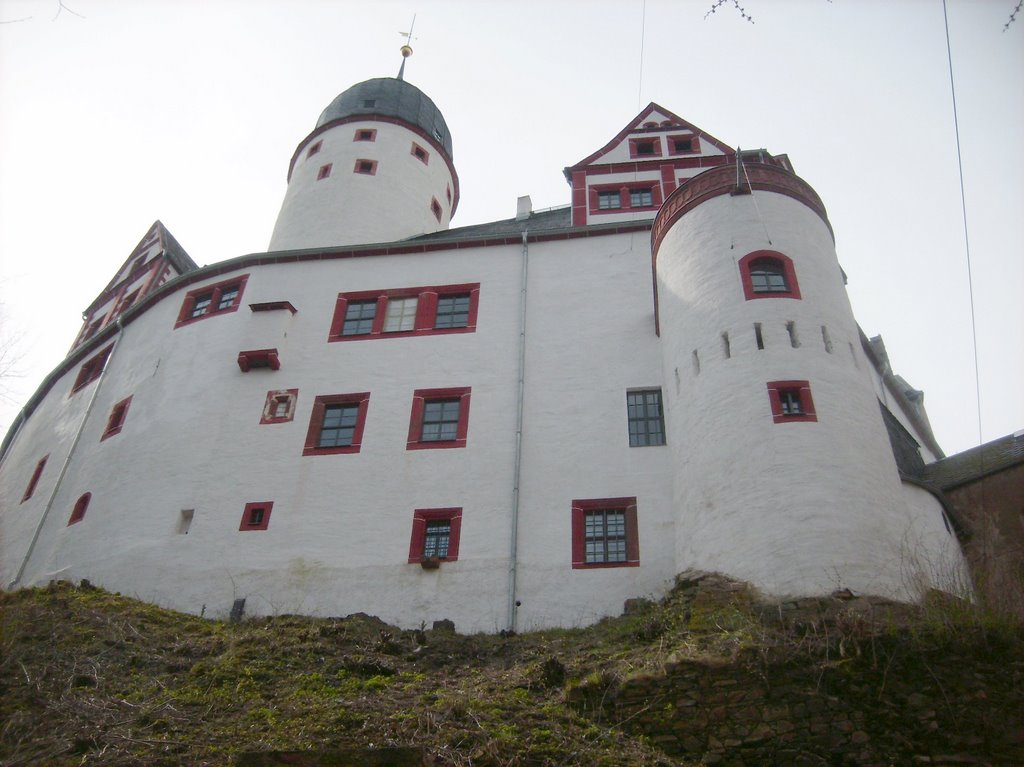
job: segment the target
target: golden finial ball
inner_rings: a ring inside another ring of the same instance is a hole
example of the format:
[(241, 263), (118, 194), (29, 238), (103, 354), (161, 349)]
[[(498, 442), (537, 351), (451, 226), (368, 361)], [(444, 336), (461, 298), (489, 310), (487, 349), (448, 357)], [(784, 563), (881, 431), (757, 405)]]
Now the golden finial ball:
[(403, 58), (407, 58), (412, 55), (413, 49), (408, 45), (403, 45), (400, 50)]

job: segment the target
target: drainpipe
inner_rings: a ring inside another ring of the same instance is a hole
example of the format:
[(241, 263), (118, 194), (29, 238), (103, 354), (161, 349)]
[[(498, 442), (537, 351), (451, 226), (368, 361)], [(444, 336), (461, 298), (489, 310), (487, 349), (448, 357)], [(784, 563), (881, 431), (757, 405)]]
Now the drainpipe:
[(528, 229), (522, 232), (522, 255), (518, 358), (517, 390), (516, 433), (510, 538), (509, 573), (508, 630), (513, 632), (517, 630), (517, 609), (519, 605), (517, 597), (517, 571), (518, 525), (520, 494), (522, 454), (522, 441), (525, 377), (526, 322), (528, 263), (529, 256), (528, 239)]
[(8, 584), (7, 588), (12, 589), (18, 586), (26, 570), (39, 538), (43, 527), (52, 508), (64, 477), (83, 433), (104, 380), (106, 372), (112, 361), (118, 346), (123, 337), (123, 327), (120, 315), (116, 320), (117, 333), (113, 345), (94, 388), (87, 407), (66, 457), (62, 465), (56, 482), (50, 494), (45, 507), (15, 578)]

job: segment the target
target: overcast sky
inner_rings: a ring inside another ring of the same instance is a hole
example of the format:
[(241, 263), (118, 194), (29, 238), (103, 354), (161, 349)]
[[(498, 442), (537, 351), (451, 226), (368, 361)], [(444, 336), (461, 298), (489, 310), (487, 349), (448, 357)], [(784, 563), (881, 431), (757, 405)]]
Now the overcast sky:
[[(942, 0), (743, 0), (753, 25), (728, 6), (705, 18), (712, 0), (587, 2), (350, 2), (319, 0), (71, 0), (54, 21), (58, 0), (0, 0), (0, 338), (15, 339), (20, 377), (0, 380), (0, 430), (4, 432), (45, 375), (63, 358), (81, 325), (81, 314), (157, 218), (161, 220), (200, 265), (266, 249), (283, 194), (289, 157), (333, 96), (358, 81), (397, 74), (402, 31), (417, 13), (408, 78), (438, 104), (451, 130), (462, 197), (453, 227), (514, 216), (517, 195), (531, 194), (535, 208), (568, 204), (569, 191), (561, 171), (602, 146), (652, 100), (731, 145), (788, 153), (797, 173), (818, 191), (828, 210), (857, 318), (867, 335), (883, 334), (895, 371), (922, 390), (936, 435), (947, 454), (978, 444), (970, 303)], [(988, 441), (1024, 426), (1024, 17), (1003, 32), (1015, 0), (949, 0), (950, 35), (960, 121), (977, 327), (983, 437)]]

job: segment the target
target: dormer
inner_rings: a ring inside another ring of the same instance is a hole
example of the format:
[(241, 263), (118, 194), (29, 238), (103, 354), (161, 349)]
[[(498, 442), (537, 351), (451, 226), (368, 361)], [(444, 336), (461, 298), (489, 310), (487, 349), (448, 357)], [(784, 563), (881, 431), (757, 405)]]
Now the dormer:
[[(681, 184), (706, 169), (735, 163), (735, 151), (723, 142), (669, 111), (652, 102), (605, 146), (563, 171), (572, 188), (572, 222), (573, 226), (653, 220), (664, 199)], [(763, 150), (757, 150), (761, 161), (775, 163), (775, 159)], [(745, 162), (749, 153), (743, 152)]]
[(156, 221), (115, 274), (111, 281), (83, 313), (83, 325), (72, 346), (72, 350), (94, 336), (103, 328), (168, 280), (199, 268), (160, 221)]

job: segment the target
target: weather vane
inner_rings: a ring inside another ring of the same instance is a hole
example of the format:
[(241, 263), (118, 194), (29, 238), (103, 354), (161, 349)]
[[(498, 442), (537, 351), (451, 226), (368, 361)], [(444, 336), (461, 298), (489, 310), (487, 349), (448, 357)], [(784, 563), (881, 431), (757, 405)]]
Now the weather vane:
[(399, 34), (407, 39), (405, 44), (402, 45), (400, 51), (403, 59), (398, 76), (400, 80), (404, 79), (404, 72), (406, 59), (412, 55), (413, 50), (410, 44), (414, 38), (412, 34), (414, 28), (416, 17), (415, 13), (408, 32), (399, 32)]

